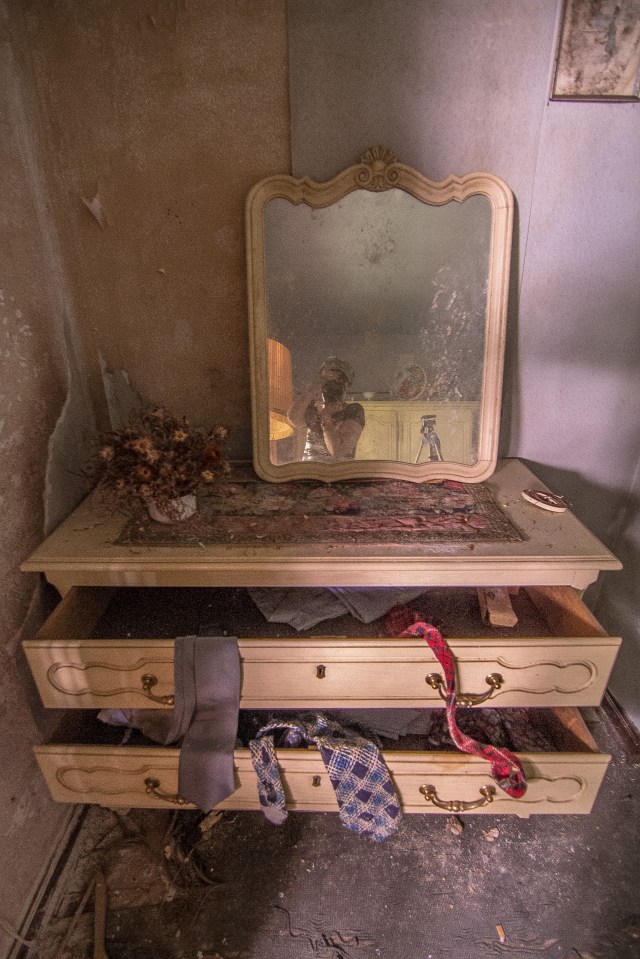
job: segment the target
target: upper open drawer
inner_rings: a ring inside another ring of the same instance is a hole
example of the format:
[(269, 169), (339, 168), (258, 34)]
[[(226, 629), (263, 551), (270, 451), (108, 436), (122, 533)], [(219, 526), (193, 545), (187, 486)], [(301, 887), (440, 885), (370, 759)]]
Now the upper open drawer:
[[(243, 589), (112, 589), (84, 587), (71, 590), (36, 636), (23, 645), (44, 705), (59, 708), (166, 708), (172, 704), (174, 636), (196, 632), (198, 625), (215, 623), (221, 631), (238, 636), (242, 666), (242, 708), (319, 708), (414, 707), (442, 705), (442, 669), (423, 639), (385, 637), (382, 619), (365, 627), (350, 617), (319, 624), (323, 635), (297, 634), (289, 627), (265, 622)], [(461, 705), (530, 706), (599, 705), (621, 641), (606, 634), (571, 587), (538, 587), (521, 590), (513, 599), (520, 623), (516, 629), (497, 629), (482, 625), (474, 589), (437, 589), (425, 591), (419, 602), (447, 638), (457, 659)]]

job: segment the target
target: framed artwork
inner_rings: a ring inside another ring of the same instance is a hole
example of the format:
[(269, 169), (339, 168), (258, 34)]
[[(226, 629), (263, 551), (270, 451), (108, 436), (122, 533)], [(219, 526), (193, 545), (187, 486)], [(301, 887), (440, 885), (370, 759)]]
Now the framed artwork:
[(638, 101), (640, 97), (640, 0), (565, 0), (551, 99), (555, 100), (594, 101)]

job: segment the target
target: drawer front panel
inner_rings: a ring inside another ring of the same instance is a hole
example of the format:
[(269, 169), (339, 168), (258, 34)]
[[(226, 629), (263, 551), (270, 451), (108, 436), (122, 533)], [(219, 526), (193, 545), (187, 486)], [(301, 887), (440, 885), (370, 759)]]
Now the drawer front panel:
[[(247, 708), (339, 708), (443, 705), (436, 677), (444, 678), (441, 667), (424, 642), (411, 639), (279, 640), (246, 639), (239, 642), (243, 673), (241, 706)], [(620, 643), (607, 637), (582, 639), (573, 637), (560, 640), (544, 638), (482, 641), (459, 639), (449, 641), (458, 664), (459, 693), (473, 697), (470, 705), (480, 700), (496, 706), (574, 705), (583, 706), (599, 705)], [(167, 708), (173, 693), (173, 640), (142, 640), (25, 642), (25, 651), (44, 705), (55, 708)]]
[(93, 641), (57, 640), (53, 643), (34, 640), (23, 644), (28, 662), (44, 706), (48, 708), (167, 708), (173, 693), (173, 640)]
[[(455, 810), (467, 814), (513, 814), (526, 818), (532, 814), (589, 813), (604, 775), (610, 757), (588, 753), (520, 754), (530, 783), (524, 797), (516, 801), (492, 784), (487, 763), (474, 757), (444, 752), (424, 753), (387, 753), (385, 757), (406, 813), (449, 814)], [(116, 807), (175, 808), (180, 804), (177, 793), (179, 750), (148, 747), (36, 746), (37, 758), (54, 800), (59, 802), (90, 803)], [(315, 750), (279, 750), (278, 755), (289, 810), (302, 811), (337, 811), (337, 806), (333, 790), (320, 756)], [(217, 808), (259, 810), (255, 777), (248, 750), (237, 750), (234, 757), (238, 790)], [(486, 802), (486, 787), (493, 791), (492, 801)]]
[[(339, 647), (335, 640), (310, 648), (302, 640), (294, 647), (260, 649), (260, 640), (251, 645), (244, 641), (240, 645), (243, 662), (242, 707), (247, 708), (284, 707), (430, 707), (443, 705), (443, 670), (425, 643), (411, 640), (347, 640)], [(477, 641), (461, 639), (449, 641), (457, 663), (459, 696), (470, 697), (469, 706), (482, 702), (494, 706), (575, 705), (597, 705), (601, 702), (619, 644), (611, 640), (551, 640), (546, 639)]]

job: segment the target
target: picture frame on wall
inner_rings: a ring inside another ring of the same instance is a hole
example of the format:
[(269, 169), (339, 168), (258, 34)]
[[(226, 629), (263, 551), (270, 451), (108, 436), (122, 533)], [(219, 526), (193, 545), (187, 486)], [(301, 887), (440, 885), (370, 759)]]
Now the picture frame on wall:
[(551, 100), (588, 101), (638, 101), (640, 97), (640, 0), (565, 0), (559, 36), (555, 72), (551, 96)]

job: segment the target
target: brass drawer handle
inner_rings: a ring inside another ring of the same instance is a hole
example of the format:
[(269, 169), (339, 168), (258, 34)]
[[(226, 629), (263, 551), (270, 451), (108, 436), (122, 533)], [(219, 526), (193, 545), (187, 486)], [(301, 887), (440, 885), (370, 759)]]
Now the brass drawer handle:
[(490, 804), (493, 800), (496, 791), (494, 787), (490, 785), (486, 785), (480, 788), (479, 792), (483, 798), (472, 801), (466, 801), (456, 800), (446, 801), (439, 798), (434, 785), (421, 785), (418, 790), (424, 795), (426, 801), (449, 812), (456, 813), (462, 812)]
[(158, 703), (169, 706), (174, 706), (175, 698), (173, 694), (171, 694), (160, 696), (155, 695), (150, 691), (157, 685), (158, 681), (156, 676), (152, 674), (144, 674), (141, 678), (142, 688), (146, 696), (151, 700)]
[(181, 806), (187, 804), (187, 800), (180, 796), (180, 795), (168, 793), (160, 789), (160, 780), (150, 777), (144, 780), (144, 784), (146, 788), (146, 793), (164, 801), (167, 801)]
[(316, 678), (322, 679), (326, 677), (326, 665), (317, 665), (316, 670)]
[(312, 778), (312, 786), (315, 787), (320, 787), (321, 785), (321, 776), (315, 774)]
[[(505, 681), (500, 673), (491, 673), (485, 680), (489, 687), (485, 693), (479, 694), (457, 694), (456, 699), (457, 705), (463, 707), (468, 707), (477, 705), (484, 702), (490, 698), (496, 690), (500, 690)], [(446, 701), (446, 684), (440, 673), (432, 673), (427, 676), (425, 681), (434, 689), (437, 690), (442, 699)]]

